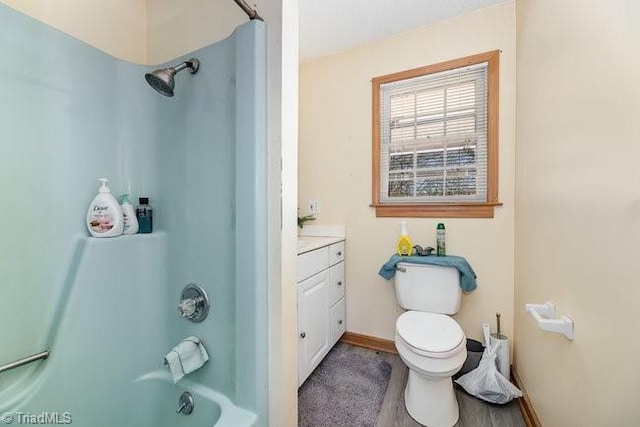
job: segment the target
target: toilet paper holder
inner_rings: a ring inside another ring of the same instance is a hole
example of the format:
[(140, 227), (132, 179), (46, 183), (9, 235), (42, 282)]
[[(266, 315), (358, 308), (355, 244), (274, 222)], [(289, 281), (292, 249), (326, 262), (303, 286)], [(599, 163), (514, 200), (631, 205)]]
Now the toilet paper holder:
[(574, 340), (574, 327), (573, 322), (569, 317), (565, 316), (556, 317), (556, 307), (554, 303), (548, 301), (543, 304), (525, 304), (526, 311), (532, 315), (536, 321), (540, 329), (546, 331), (562, 334), (569, 340)]

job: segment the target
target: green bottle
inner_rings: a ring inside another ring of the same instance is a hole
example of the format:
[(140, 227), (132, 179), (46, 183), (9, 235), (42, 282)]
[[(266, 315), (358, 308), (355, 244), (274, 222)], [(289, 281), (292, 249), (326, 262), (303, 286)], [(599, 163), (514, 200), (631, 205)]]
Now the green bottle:
[(437, 226), (437, 237), (436, 248), (437, 246), (436, 252), (437, 256), (444, 256), (446, 255), (446, 251), (445, 246), (446, 248), (445, 239), (445, 227), (443, 223), (438, 223)]

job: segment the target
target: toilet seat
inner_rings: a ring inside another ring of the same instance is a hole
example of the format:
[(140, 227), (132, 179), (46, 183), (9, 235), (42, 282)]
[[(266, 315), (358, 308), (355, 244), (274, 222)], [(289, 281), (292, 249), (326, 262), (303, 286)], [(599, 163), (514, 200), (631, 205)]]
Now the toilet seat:
[(450, 358), (466, 348), (465, 337), (464, 333), (457, 322), (449, 316), (441, 314), (413, 311), (407, 311), (398, 318), (396, 325), (397, 335), (414, 353), (433, 358)]

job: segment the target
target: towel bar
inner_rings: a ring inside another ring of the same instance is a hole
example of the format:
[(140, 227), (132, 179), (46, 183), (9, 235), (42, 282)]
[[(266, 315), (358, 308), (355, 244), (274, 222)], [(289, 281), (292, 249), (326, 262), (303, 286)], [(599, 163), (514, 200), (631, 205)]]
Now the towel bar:
[(556, 319), (556, 308), (554, 303), (548, 301), (543, 304), (525, 304), (526, 311), (532, 315), (536, 321), (540, 329), (551, 332), (562, 334), (570, 340), (574, 340), (574, 327), (573, 322), (568, 316), (562, 316)]
[(30, 356), (22, 358), (13, 362), (5, 364), (0, 366), (0, 373), (10, 370), (41, 359), (44, 360), (48, 358), (50, 353), (48, 349), (44, 351), (40, 352)]

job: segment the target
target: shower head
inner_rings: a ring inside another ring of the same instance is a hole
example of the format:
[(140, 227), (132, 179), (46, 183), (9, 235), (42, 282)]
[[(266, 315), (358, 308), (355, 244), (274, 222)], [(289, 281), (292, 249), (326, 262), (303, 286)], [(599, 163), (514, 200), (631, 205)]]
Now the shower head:
[(145, 73), (145, 78), (147, 82), (151, 87), (164, 96), (171, 97), (174, 95), (174, 85), (175, 87), (174, 75), (186, 68), (194, 75), (199, 69), (199, 62), (196, 58), (192, 58), (175, 67), (170, 67), (156, 70), (150, 73)]

